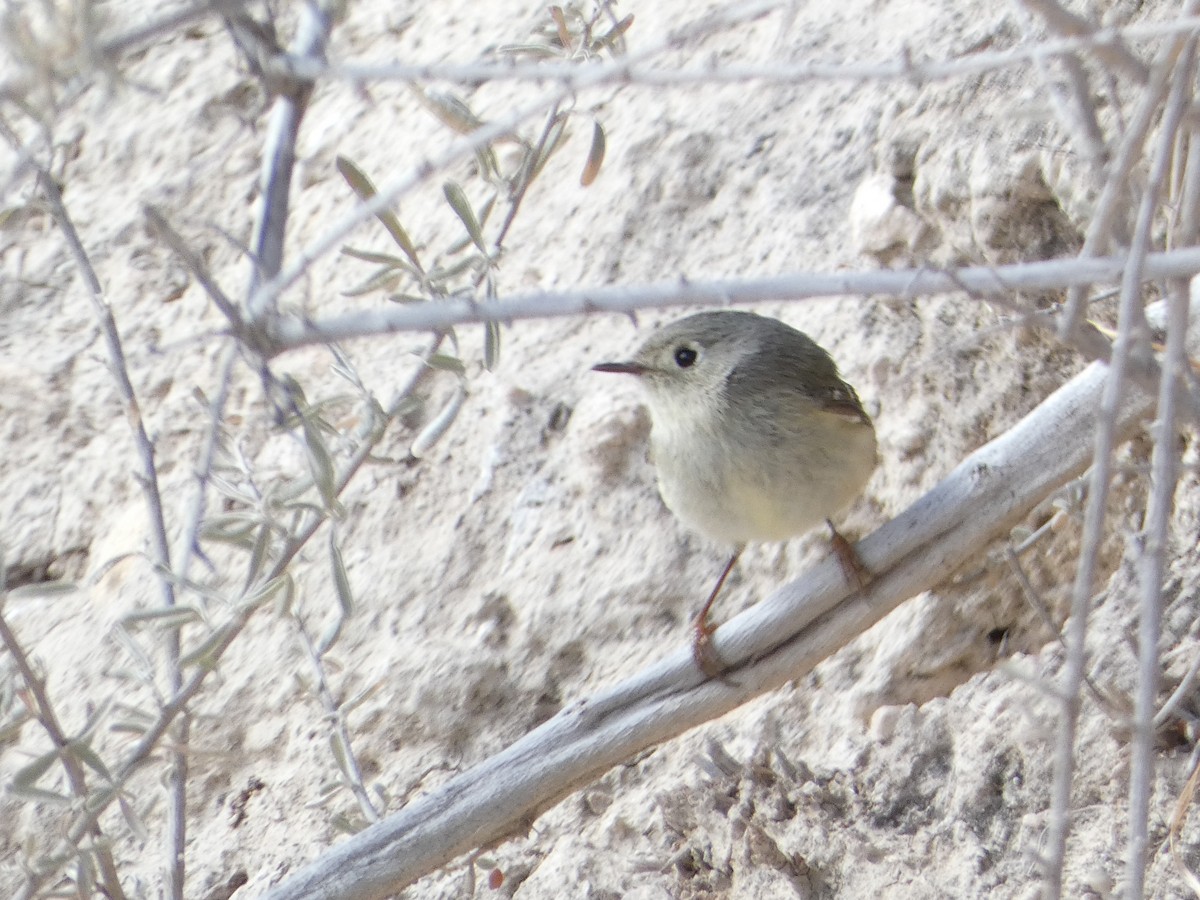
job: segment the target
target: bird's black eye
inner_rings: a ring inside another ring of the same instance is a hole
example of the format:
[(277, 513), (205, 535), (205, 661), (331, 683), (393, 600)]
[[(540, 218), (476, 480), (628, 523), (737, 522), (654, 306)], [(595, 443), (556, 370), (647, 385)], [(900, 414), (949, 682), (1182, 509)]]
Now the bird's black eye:
[(679, 346), (674, 351), (673, 357), (677, 365), (681, 368), (687, 368), (691, 366), (696, 362), (698, 355), (695, 349), (687, 346)]

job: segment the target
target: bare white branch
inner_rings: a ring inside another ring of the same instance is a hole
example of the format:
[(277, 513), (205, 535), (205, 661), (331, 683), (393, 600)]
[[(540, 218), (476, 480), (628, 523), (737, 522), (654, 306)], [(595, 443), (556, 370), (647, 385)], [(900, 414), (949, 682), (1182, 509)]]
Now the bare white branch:
[[(306, 345), (405, 331), (434, 331), (460, 324), (576, 315), (600, 312), (629, 314), (638, 310), (674, 306), (711, 305), (719, 306), (777, 300), (794, 300), (861, 295), (883, 295), (906, 298), (958, 292), (982, 296), (1011, 294), (1118, 281), (1128, 261), (1122, 256), (1097, 258), (1062, 259), (997, 266), (977, 266), (948, 270), (931, 268), (825, 273), (794, 273), (760, 278), (694, 281), (683, 278), (653, 284), (587, 288), (566, 292), (516, 294), (494, 302), (478, 303), (468, 299), (447, 299), (434, 304), (390, 306), (320, 319), (282, 318), (271, 324), (266, 343), (278, 353)], [(1145, 280), (1169, 277), (1188, 277), (1200, 271), (1200, 247), (1146, 255), (1142, 275)]]
[[(573, 92), (602, 85), (621, 84), (661, 87), (758, 82), (793, 84), (820, 81), (905, 81), (918, 84), (971, 76), (1063, 55), (1092, 51), (1104, 59), (1117, 47), (1124, 51), (1123, 41), (1152, 39), (1193, 32), (1200, 29), (1200, 17), (1181, 16), (1163, 22), (1079, 32), (1077, 36), (1040, 42), (1004, 51), (970, 53), (958, 58), (916, 63), (907, 55), (888, 62), (834, 63), (708, 64), (702, 67), (677, 69), (655, 68), (640, 63), (641, 55), (592, 64), (584, 68), (564, 63), (525, 63), (423, 64), (364, 63), (319, 65), (303, 62), (292, 67), (295, 76), (313, 79), (331, 77), (363, 82), (395, 80), (420, 82), (439, 81), (472, 84), (499, 80), (567, 85)], [(1146, 67), (1129, 55), (1130, 72), (1138, 82), (1146, 79)]]

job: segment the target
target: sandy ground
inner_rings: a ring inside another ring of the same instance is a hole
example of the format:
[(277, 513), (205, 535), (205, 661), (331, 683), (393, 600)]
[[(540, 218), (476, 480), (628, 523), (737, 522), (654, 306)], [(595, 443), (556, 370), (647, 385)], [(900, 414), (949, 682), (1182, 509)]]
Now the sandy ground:
[[(515, 739), (563, 706), (645, 666), (688, 637), (686, 625), (722, 563), (724, 550), (685, 532), (657, 498), (636, 385), (590, 372), (591, 363), (626, 355), (667, 313), (522, 322), (505, 329), (501, 365), (484, 372), (479, 328), (459, 330), (470, 395), (454, 429), (419, 463), (404, 461), (416, 427), (449, 397), (455, 378), (441, 372), (426, 381), (424, 406), (395, 427), (345, 494), (336, 532), (357, 605), (325, 667), (336, 698), (357, 698), (348, 722), (365, 776), (393, 810)], [(498, 893), (524, 898), (1036, 897), (1038, 853), (1046, 837), (1056, 706), (1041, 683), (1062, 671), (1063, 651), (999, 560), (997, 544), (979, 569), (911, 602), (791, 686), (624, 764), (539, 818), (529, 833), (488, 853), (506, 879)], [(500, 270), (500, 292), (894, 265), (1044, 258), (1077, 250), (1093, 190), (1032, 69), (1024, 68), (918, 86), (899, 80), (816, 80), (790, 85), (609, 86), (582, 93), (568, 141), (526, 198)], [(33, 205), (0, 229), (0, 541), (10, 576), (80, 578), (85, 589), (54, 600), (11, 600), (4, 613), (40, 666), (71, 730), (104, 706), (96, 746), (116, 760), (131, 740), (112, 725), (153, 704), (136, 660), (112, 629), (132, 611), (158, 602), (130, 438), (85, 289), (49, 215)], [(227, 293), (241, 297), (248, 273), (236, 242), (249, 240), (265, 117), (261, 100), (217, 23), (203, 22), (132, 54), (113, 83), (96, 82), (52, 123), (56, 173), (114, 311), (160, 466), (170, 527), (177, 530), (207, 419), (193, 391), (213, 392), (221, 317), (146, 224), (140, 207), (153, 203), (198, 248)], [(803, 329), (829, 349), (877, 421), (881, 465), (842, 527), (862, 535), (904, 508), (970, 452), (1016, 422), (1083, 365), (1049, 336), (1017, 329), (1001, 310), (965, 296), (911, 301), (852, 298), (756, 308)], [(342, 838), (337, 821), (358, 813), (340, 778), (294, 621), (278, 603), (257, 614), (194, 706), (188, 812), (188, 897), (205, 898), (239, 872), (249, 879), (235, 897), (253, 897)], [(1024, 25), (1007, 4), (844, 1), (795, 5), (665, 54), (664, 65), (944, 58), (1017, 44)], [(345, 154), (382, 183), (406, 171), (450, 138), (403, 85), (321, 86), (302, 131), (289, 252), (296, 253), (353, 206), (333, 159)], [(546, 13), (538, 3), (449, 3), (406, 6), (358, 2), (334, 32), (331, 59), (471, 62), (490, 45), (524, 39)], [(1128, 748), (1118, 715), (1084, 703), (1066, 895), (1107, 897), (1123, 871)], [(1127, 538), (1143, 511), (1148, 441), (1123, 447), (1092, 635), (1094, 677), (1118, 696), (1132, 687), (1136, 575)], [(308, 471), (296, 433), (274, 428), (256, 374), (242, 366), (232, 389), (230, 435), (259, 486), (283, 485)], [(1164, 641), (1169, 690), (1194, 658), (1197, 507), (1190, 473), (1178, 493)], [(157, 772), (148, 768), (132, 792), (147, 833), (130, 833), (115, 810), (104, 818), (130, 897), (160, 897), (163, 802)], [(719, 607), (722, 617), (751, 604), (827, 550), (821, 533), (747, 551)], [(0, 893), (16, 889), (22, 861), (57, 834), (62, 809), (9, 794), (0, 806)], [(1162, 842), (1187, 771), (1187, 748), (1163, 746), (1155, 788), (1149, 892), (1156, 897), (1190, 897)], [(1077, 502), (1061, 497), (1062, 523), (1025, 558), (1034, 583), (1061, 626), (1081, 528)], [(285, 300), (315, 316), (385, 302), (341, 294), (369, 269), (337, 255), (320, 260)], [(342, 349), (368, 388), (384, 398), (407, 378), (423, 336), (353, 340)], [(359, 415), (324, 348), (292, 352), (276, 362), (348, 432)], [(298, 559), (293, 609), (319, 634), (335, 610), (325, 532)], [(401, 219), (423, 246), (440, 247), (462, 231), (442, 198), (441, 178), (401, 202)], [(668, 0), (620, 7), (636, 16), (628, 47), (647, 47), (702, 8)], [(33, 724), (0, 748), (4, 780), (49, 746)], [(404, 897), (462, 897), (468, 873), (462, 861), (410, 887)], [(608, 131), (608, 158), (594, 186), (578, 186), (594, 114)], [(477, 110), (493, 115), (538, 88), (463, 89)], [(352, 245), (386, 252), (387, 236), (374, 224), (354, 233)], [(1164, 4), (1117, 4), (1112, 21), (1162, 14)], [(112, 29), (136, 23), (140, 6), (105, 6)], [(25, 208), (33, 193), (27, 181), (9, 185), (4, 205)], [(905, 202), (878, 215), (869, 191), (899, 191)], [(1200, 834), (1186, 826), (1181, 858), (1197, 866)], [(468, 184), (469, 162), (445, 174)], [(214, 567), (234, 559), (213, 546)], [(199, 563), (193, 577), (220, 582)]]

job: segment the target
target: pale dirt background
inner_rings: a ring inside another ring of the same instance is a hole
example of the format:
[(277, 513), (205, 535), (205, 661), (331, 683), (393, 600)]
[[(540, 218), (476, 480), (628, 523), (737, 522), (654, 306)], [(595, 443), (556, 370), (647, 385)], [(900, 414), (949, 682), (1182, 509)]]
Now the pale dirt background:
[[(501, 367), (482, 372), (479, 329), (461, 329), (472, 394), (455, 428), (420, 465), (402, 463), (414, 430), (397, 426), (343, 498), (348, 514), (337, 530), (359, 605), (329, 663), (338, 698), (374, 689), (350, 719), (368, 782), (382, 785), (393, 809), (512, 741), (561, 707), (641, 668), (687, 637), (686, 624), (721, 566), (724, 551), (684, 532), (658, 500), (645, 450), (648, 422), (633, 384), (588, 371), (592, 363), (625, 355), (667, 313), (518, 323), (506, 330)], [(787, 688), (630, 762), (539, 818), (528, 835), (488, 853), (507, 878), (500, 893), (520, 897), (1034, 897), (1047, 816), (1056, 707), (1035, 680), (1059, 673), (1063, 654), (1002, 565), (981, 554), (979, 569), (910, 602), (861, 639)], [(584, 117), (525, 203), (501, 270), (503, 291), (870, 266), (1037, 258), (1076, 250), (1091, 187), (1033, 72), (1025, 68), (920, 88), (900, 82), (599, 89), (578, 99), (605, 122), (610, 155), (594, 187), (577, 186), (591, 128)], [(162, 469), (168, 513), (177, 518), (205, 422), (192, 388), (212, 389), (219, 318), (168, 251), (147, 233), (139, 206), (153, 202), (200, 248), (227, 291), (239, 297), (247, 275), (238, 253), (212, 226), (248, 240), (264, 117), (221, 28), (205, 22), (131, 56), (121, 83), (94, 85), (55, 128), (67, 203), (109, 294)], [(136, 555), (145, 546), (144, 506), (132, 473), (131, 444), (83, 286), (48, 214), (33, 212), (0, 231), (0, 535), (10, 570), (94, 579), (67, 599), (14, 603), (7, 609), (75, 728), (99, 701), (146, 702), (109, 630), (118, 617), (155, 597), (148, 565)], [(877, 419), (881, 466), (843, 526), (862, 535), (903, 508), (975, 448), (1007, 429), (1080, 367), (1048, 337), (1016, 330), (1000, 311), (963, 297), (902, 302), (850, 297), (838, 301), (759, 307), (807, 331), (830, 350)], [(332, 817), (356, 811), (348, 791), (322, 792), (338, 775), (291, 621), (268, 608), (254, 620), (196, 706), (189, 808), (189, 897), (201, 898), (242, 870), (250, 880), (235, 896), (252, 897), (341, 838)], [(890, 61), (903, 51), (931, 59), (1015, 45), (1023, 25), (1007, 4), (844, 1), (801, 4), (671, 54), (675, 62)], [(332, 161), (344, 153), (383, 183), (432, 153), (447, 136), (401, 85), (378, 84), (365, 91), (323, 85), (304, 124), (289, 246), (295, 253), (353, 203)], [(354, 4), (333, 38), (332, 58), (472, 61), (489, 45), (524, 38), (541, 3)], [(1089, 701), (1083, 716), (1067, 896), (1103, 896), (1122, 871), (1126, 761), (1121, 727)], [(1148, 442), (1125, 447), (1093, 639), (1096, 677), (1120, 691), (1132, 686), (1133, 569), (1123, 536), (1142, 510)], [(1190, 473), (1179, 494), (1167, 635), (1169, 676), (1179, 677), (1194, 654), (1197, 507)], [(243, 370), (234, 394), (236, 439), (263, 481), (305, 469), (295, 436), (270, 432), (258, 383)], [(817, 535), (747, 551), (720, 604), (721, 618), (755, 601), (826, 550)], [(1185, 773), (1186, 751), (1164, 748), (1156, 788), (1151, 895), (1189, 897), (1160, 842)], [(16, 884), (22, 845), (54, 833), (57, 809), (0, 799), (0, 896)], [(345, 350), (381, 397), (406, 377), (422, 336), (353, 341)], [(1076, 548), (1078, 516), (1037, 547), (1026, 564), (1061, 622)], [(317, 314), (380, 301), (339, 296), (366, 269), (329, 258), (288, 298)], [(116, 845), (131, 897), (158, 897), (160, 849), (155, 835)], [(435, 184), (400, 204), (405, 226), (430, 245), (457, 228)], [(628, 42), (635, 51), (703, 7), (668, 0), (620, 6), (637, 17)], [(305, 552), (300, 602), (319, 626), (333, 605), (322, 539)], [(342, 391), (324, 351), (306, 349), (281, 360), (313, 398)], [(461, 861), (406, 891), (413, 898), (463, 896), (466, 874)], [(46, 744), (32, 726), (0, 758), (6, 778)], [(157, 777), (149, 773), (137, 787), (151, 832), (162, 824)], [(1152, 19), (1166, 4), (1114, 3), (1105, 22)], [(498, 115), (513, 87), (470, 94), (475, 109)], [(138, 5), (106, 5), (114, 29), (138, 22)], [(898, 184), (906, 203), (881, 212), (868, 201)], [(372, 224), (351, 243), (386, 251), (386, 238)], [(452, 388), (445, 375), (430, 381), (430, 411)], [(1196, 866), (1200, 833), (1187, 826), (1182, 851)], [(125, 738), (103, 737), (115, 758)]]

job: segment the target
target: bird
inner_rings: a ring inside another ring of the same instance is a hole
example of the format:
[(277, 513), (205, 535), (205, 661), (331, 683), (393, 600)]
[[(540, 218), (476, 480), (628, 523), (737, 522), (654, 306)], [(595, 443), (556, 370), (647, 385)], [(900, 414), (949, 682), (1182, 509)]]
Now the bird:
[(774, 318), (737, 310), (715, 310), (688, 315), (655, 331), (627, 361), (596, 363), (594, 371), (634, 375), (643, 386), (651, 420), (651, 456), (656, 469), (658, 488), (665, 505), (690, 529), (733, 550), (730, 558), (693, 623), (692, 655), (700, 670), (713, 677), (727, 669), (711, 644), (710, 610), (748, 542), (782, 542), (825, 522), (830, 530), (833, 549), (851, 583), (861, 587), (870, 576), (849, 542), (836, 530), (831, 518), (861, 494), (876, 465), (877, 449), (875, 429), (854, 388), (843, 379), (832, 357), (806, 334)]

